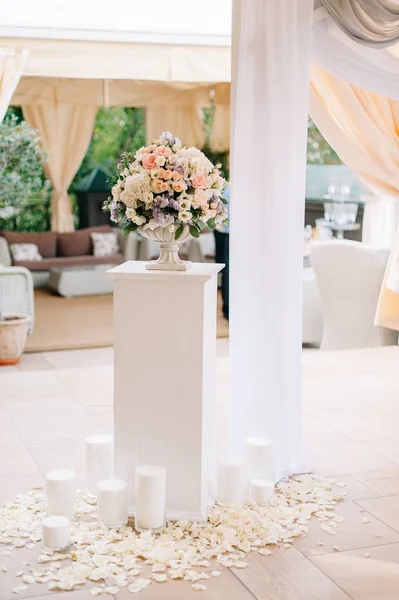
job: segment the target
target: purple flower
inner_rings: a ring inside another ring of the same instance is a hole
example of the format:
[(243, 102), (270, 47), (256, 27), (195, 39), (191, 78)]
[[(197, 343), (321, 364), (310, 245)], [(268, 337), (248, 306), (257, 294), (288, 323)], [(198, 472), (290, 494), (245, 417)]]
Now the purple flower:
[(162, 133), (160, 137), (160, 141), (165, 145), (165, 143), (171, 145), (169, 146), (173, 146), (175, 139), (173, 135), (170, 132), (166, 131)]
[(169, 196), (167, 195), (163, 195), (158, 197), (155, 203), (155, 207), (158, 208), (162, 208), (160, 209), (167, 207), (169, 204)]
[(173, 198), (170, 198), (169, 203), (169, 207), (170, 207), (178, 211), (179, 209), (179, 202)]
[(174, 218), (172, 215), (164, 213), (161, 208), (155, 207), (152, 212), (152, 215), (157, 224), (162, 227), (166, 227), (174, 222)]
[(116, 223), (117, 223), (119, 219), (118, 216), (118, 203), (116, 202), (112, 202), (109, 207), (110, 211), (110, 220)]

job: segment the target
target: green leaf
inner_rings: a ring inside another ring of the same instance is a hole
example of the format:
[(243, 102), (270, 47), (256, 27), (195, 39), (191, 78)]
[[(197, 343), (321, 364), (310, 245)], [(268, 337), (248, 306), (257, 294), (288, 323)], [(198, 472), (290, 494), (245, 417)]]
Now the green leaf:
[(181, 224), (176, 230), (175, 234), (175, 238), (176, 240), (179, 239), (183, 231), (184, 226)]
[(195, 238), (199, 238), (200, 233), (199, 232), (198, 228), (194, 225), (190, 225), (189, 230), (190, 230), (190, 234)]
[(207, 225), (209, 228), (214, 229), (216, 228), (216, 223), (214, 218), (212, 218), (207, 221)]
[(228, 203), (228, 201), (224, 198), (220, 198), (222, 203), (225, 205), (229, 204)]
[(206, 226), (205, 223), (197, 219), (193, 221), (195, 225), (201, 232)]
[(138, 225), (134, 223), (130, 223), (124, 228), (123, 235), (126, 236), (131, 232), (136, 231), (138, 227)]

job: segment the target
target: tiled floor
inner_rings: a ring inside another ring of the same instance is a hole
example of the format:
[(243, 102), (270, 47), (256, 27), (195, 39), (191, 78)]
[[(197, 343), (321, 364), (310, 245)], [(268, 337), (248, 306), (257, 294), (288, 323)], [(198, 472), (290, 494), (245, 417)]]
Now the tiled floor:
[[(303, 354), (303, 424), (310, 465), (319, 473), (346, 484), (347, 499), (335, 509), (343, 519), (333, 537), (322, 531), (317, 521), (313, 522), (308, 536), (297, 540), (292, 548), (275, 548), (269, 557), (249, 555), (249, 569), (227, 571), (200, 596), (205, 600), (345, 600), (399, 600), (399, 391), (398, 346), (360, 351), (328, 352), (305, 350)], [(0, 369), (0, 502), (11, 499), (14, 492), (23, 491), (40, 482), (48, 459), (43, 451), (43, 441), (52, 437), (68, 436), (74, 430), (74, 437), (82, 439), (100, 423), (87, 413), (87, 406), (94, 404), (112, 405), (112, 348), (26, 355), (19, 366)], [(147, 599), (190, 600), (198, 595), (184, 582), (156, 586), (142, 595)], [(21, 566), (14, 561), (28, 560), (35, 551), (24, 550), (0, 561), (9, 567), (8, 573), (0, 573), (0, 600), (11, 600), (15, 572)], [(87, 589), (58, 595), (48, 592), (46, 586), (38, 585), (28, 593), (37, 600), (87, 600), (91, 597)], [(225, 390), (228, 367), (228, 340), (218, 340), (219, 395)], [(225, 429), (226, 409), (222, 404), (218, 411), (219, 429)], [(78, 469), (83, 470), (83, 449), (78, 445)], [(124, 588), (117, 596), (118, 600), (124, 600), (132, 596)]]

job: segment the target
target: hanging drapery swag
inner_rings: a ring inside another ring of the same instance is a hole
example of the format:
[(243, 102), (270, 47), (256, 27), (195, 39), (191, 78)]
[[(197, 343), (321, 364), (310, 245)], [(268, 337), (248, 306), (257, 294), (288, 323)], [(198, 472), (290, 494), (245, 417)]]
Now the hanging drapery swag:
[(45, 172), (53, 187), (53, 192), (51, 200), (51, 230), (62, 232), (74, 231), (72, 212), (71, 200), (68, 194), (68, 189), (83, 159), (90, 141), (94, 126), (96, 113), (96, 107), (90, 106), (81, 106), (59, 103), (53, 106), (22, 106), (25, 118), (30, 125), (39, 132), (42, 145), (48, 156), (48, 161), (44, 165)]
[(22, 74), (29, 54), (27, 50), (23, 50), (18, 52), (11, 48), (0, 49), (0, 123), (1, 123), (5, 115), (11, 100)]
[[(337, 78), (314, 65), (311, 72), (310, 114), (323, 135), (343, 160), (367, 185), (378, 196), (399, 202), (399, 138), (397, 133), (399, 129), (399, 102), (355, 87)], [(376, 213), (380, 224), (391, 237), (390, 241), (393, 247), (380, 295), (376, 316), (376, 325), (399, 330), (399, 234), (387, 230), (386, 213), (388, 209), (395, 220), (398, 211), (392, 205), (382, 202), (379, 207), (378, 201), (371, 208), (371, 215), (374, 220), (373, 229), (377, 228)], [(365, 223), (367, 228), (367, 205)]]
[(361, 44), (377, 48), (383, 48), (391, 45), (399, 40), (399, 4), (393, 0), (321, 0), (321, 4), (325, 7), (328, 13), (339, 27), (352, 39)]

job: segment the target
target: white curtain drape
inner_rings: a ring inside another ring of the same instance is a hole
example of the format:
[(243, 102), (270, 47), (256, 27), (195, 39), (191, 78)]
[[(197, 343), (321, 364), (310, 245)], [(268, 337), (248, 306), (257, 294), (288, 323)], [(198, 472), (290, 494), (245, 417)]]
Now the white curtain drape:
[(14, 49), (7, 48), (3, 49), (0, 49), (0, 123), (1, 123), (6, 113), (9, 104), (23, 72), (28, 56), (28, 51), (24, 50), (17, 53)]
[(299, 471), (301, 461), (301, 374), (303, 235), (311, 30), (313, 18), (313, 0), (234, 0), (232, 54), (232, 150), (231, 249), (230, 347), (231, 363), (231, 407), (230, 442), (233, 453), (241, 453), (244, 435), (260, 435), (274, 439), (277, 477), (286, 471)]
[(181, 140), (183, 144), (190, 147), (193, 146), (201, 147), (205, 144), (203, 121), (203, 112), (200, 106), (164, 106), (160, 107), (146, 107), (146, 135), (147, 143), (151, 143), (155, 139), (159, 137), (163, 131), (170, 131)]
[(53, 192), (51, 202), (51, 229), (60, 232), (65, 232), (74, 230), (71, 200), (68, 194), (68, 189), (83, 159), (90, 141), (96, 117), (96, 107), (88, 106), (79, 106), (60, 103), (53, 106), (23, 106), (23, 113), (28, 123), (39, 132), (42, 145), (48, 156), (48, 161), (44, 166), (45, 171), (53, 186)]
[(353, 41), (346, 35), (328, 18), (313, 24), (312, 55), (314, 62), (330, 73), (358, 87), (399, 100), (399, 59), (390, 50), (377, 50), (363, 46)]

